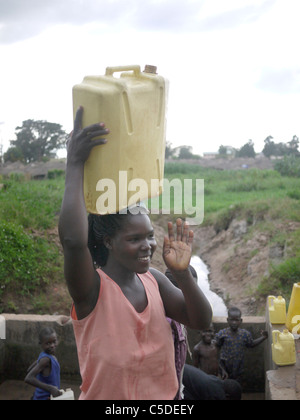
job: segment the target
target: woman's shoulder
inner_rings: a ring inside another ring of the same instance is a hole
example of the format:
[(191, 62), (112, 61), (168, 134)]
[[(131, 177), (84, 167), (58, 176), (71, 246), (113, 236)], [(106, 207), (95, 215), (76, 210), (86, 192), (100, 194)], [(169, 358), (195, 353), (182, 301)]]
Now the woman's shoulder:
[(156, 269), (152, 267), (149, 268), (149, 273), (155, 278), (158, 283), (159, 283), (165, 279), (166, 277), (163, 273)]

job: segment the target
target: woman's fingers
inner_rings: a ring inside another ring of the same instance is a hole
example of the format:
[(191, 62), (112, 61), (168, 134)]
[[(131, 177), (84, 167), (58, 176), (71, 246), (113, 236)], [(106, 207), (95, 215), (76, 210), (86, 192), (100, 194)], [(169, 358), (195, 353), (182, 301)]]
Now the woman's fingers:
[(90, 140), (96, 137), (102, 136), (108, 134), (109, 132), (105, 127), (105, 123), (96, 123), (82, 129), (82, 119), (84, 110), (82, 106), (80, 106), (77, 111), (75, 117), (73, 134), (79, 134), (81, 138), (82, 137), (88, 137)]
[(83, 108), (84, 107), (80, 106), (77, 111), (76, 114), (74, 124), (74, 128), (73, 133), (76, 133), (80, 131), (82, 126), (82, 124)]

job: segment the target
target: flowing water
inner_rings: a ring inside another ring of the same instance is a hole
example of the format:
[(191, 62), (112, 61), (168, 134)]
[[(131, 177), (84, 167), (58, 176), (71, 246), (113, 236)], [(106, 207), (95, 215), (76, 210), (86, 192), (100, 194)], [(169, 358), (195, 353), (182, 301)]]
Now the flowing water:
[(205, 263), (201, 259), (201, 258), (197, 256), (193, 256), (191, 260), (191, 264), (195, 269), (197, 273), (198, 277), (198, 284), (208, 300), (211, 304), (213, 308), (213, 316), (218, 317), (227, 317), (227, 308), (222, 298), (210, 289), (209, 277), (209, 272), (208, 268)]

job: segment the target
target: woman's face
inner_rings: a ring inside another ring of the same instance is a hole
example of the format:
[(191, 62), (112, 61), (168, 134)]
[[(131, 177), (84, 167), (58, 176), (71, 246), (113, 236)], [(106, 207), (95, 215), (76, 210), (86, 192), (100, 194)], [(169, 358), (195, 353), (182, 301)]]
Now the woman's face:
[(151, 260), (157, 246), (156, 240), (155, 240), (153, 227), (148, 216), (144, 214), (133, 215), (129, 214), (122, 226), (122, 227), (110, 241), (110, 254), (113, 259), (128, 270), (134, 272), (142, 274), (149, 270)]

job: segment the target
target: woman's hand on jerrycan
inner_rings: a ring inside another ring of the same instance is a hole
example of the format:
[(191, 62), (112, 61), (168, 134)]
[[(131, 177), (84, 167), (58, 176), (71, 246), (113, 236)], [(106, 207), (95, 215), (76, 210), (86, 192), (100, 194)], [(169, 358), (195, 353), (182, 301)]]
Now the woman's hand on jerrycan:
[(174, 232), (173, 225), (170, 221), (168, 224), (168, 236), (166, 236), (164, 240), (163, 255), (164, 261), (168, 268), (172, 271), (178, 271), (178, 272), (187, 270), (189, 265), (192, 254), (192, 249), (193, 239), (194, 235), (192, 230), (189, 229), (189, 225), (187, 222), (183, 222), (181, 219), (177, 219), (176, 224), (176, 238)]
[(91, 125), (82, 129), (82, 119), (84, 111), (83, 107), (79, 107), (77, 111), (74, 123), (74, 128), (67, 143), (67, 149), (68, 157), (67, 162), (72, 164), (83, 163), (87, 160), (93, 147), (101, 145), (106, 143), (107, 139), (103, 138), (94, 140), (96, 137), (103, 136), (109, 134), (109, 130), (105, 128), (105, 123), (100, 123)]

